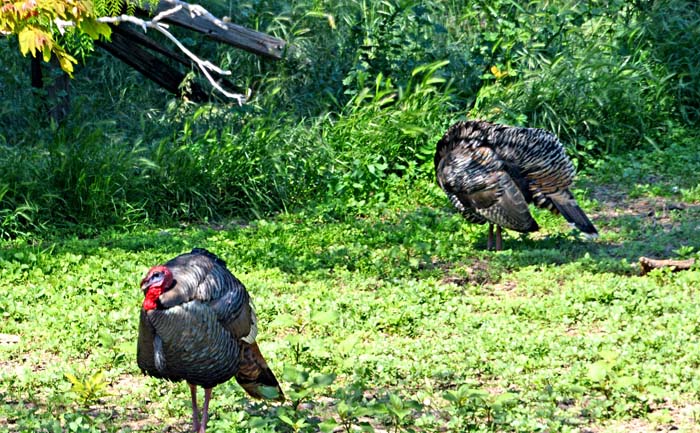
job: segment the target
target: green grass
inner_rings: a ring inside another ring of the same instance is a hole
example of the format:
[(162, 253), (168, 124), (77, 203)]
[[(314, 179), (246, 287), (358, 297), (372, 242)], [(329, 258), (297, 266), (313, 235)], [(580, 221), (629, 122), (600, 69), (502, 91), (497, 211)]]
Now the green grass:
[[(698, 268), (677, 274), (660, 271), (639, 277), (638, 257), (699, 258), (700, 162), (698, 151), (698, 8), (692, 1), (624, 2), (475, 1), (468, 5), (457, 2), (323, 1), (204, 3), (219, 15), (286, 39), (297, 48), (277, 64), (190, 38), (184, 42), (232, 70), (235, 83), (254, 90), (252, 101), (243, 107), (179, 102), (103, 52), (75, 73), (70, 116), (58, 127), (46, 121), (44, 95), (26, 84), (27, 62), (12, 39), (0, 38), (0, 95), (6, 103), (0, 109), (0, 299), (0, 432), (68, 432), (189, 431), (189, 397), (184, 386), (142, 377), (134, 362), (141, 276), (151, 266), (197, 246), (219, 253), (253, 294), (261, 320), (260, 342), (290, 401), (280, 407), (249, 401), (233, 382), (215, 389), (210, 432), (286, 431), (397, 431), (620, 432), (671, 429), (699, 432)], [(504, 252), (486, 252), (486, 227), (470, 225), (456, 215), (435, 183), (431, 161), (435, 143), (449, 124), (467, 116), (547, 128), (559, 134), (581, 172), (575, 194), (602, 233), (597, 242), (582, 241), (558, 216), (535, 210), (542, 231), (528, 236), (507, 232)]]
[[(508, 232), (503, 253), (485, 252), (485, 227), (471, 226), (455, 215), (432, 180), (397, 180), (384, 202), (366, 208), (364, 217), (335, 220), (314, 209), (220, 227), (196, 226), (125, 232), (109, 231), (90, 239), (53, 237), (31, 242), (7, 240), (0, 249), (1, 279), (7, 289), (0, 301), (1, 333), (6, 342), (0, 345), (0, 420), (13, 432), (161, 431), (164, 424), (185, 432), (189, 423), (187, 387), (142, 377), (135, 364), (136, 329), (141, 295), (137, 284), (147, 268), (197, 245), (220, 254), (253, 294), (261, 324), (259, 342), (291, 401), (280, 407), (249, 401), (234, 382), (215, 388), (210, 431), (328, 431), (338, 422), (351, 431), (369, 426), (396, 431), (520, 431), (573, 432), (643, 424), (642, 432), (673, 424), (687, 431), (697, 431), (696, 419), (686, 413), (700, 397), (698, 327), (698, 269), (675, 274), (659, 271), (638, 277), (637, 257), (698, 257), (697, 223), (700, 213), (697, 201), (674, 196), (686, 209), (663, 212), (659, 203), (654, 214), (614, 212), (646, 199), (667, 200), (649, 193), (621, 200), (617, 209), (595, 197), (596, 179), (605, 180), (605, 169), (586, 178), (578, 194), (602, 233), (596, 242), (579, 241), (560, 218), (538, 211), (542, 232), (529, 237)], [(671, 164), (657, 174), (670, 182), (698, 182), (678, 174)], [(694, 149), (677, 147), (667, 150), (682, 160), (693, 160)], [(652, 155), (628, 162), (631, 167), (648, 164)], [(625, 194), (632, 190), (621, 185), (614, 193)]]

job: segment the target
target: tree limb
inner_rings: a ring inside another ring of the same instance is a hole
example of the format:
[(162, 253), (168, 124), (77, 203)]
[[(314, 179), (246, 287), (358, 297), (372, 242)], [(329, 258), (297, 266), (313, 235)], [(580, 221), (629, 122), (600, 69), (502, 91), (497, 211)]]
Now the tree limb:
[[(149, 28), (154, 29), (164, 35), (171, 41), (190, 59), (194, 62), (207, 79), (212, 86), (228, 98), (235, 99), (241, 106), (246, 100), (248, 96), (238, 93), (233, 93), (226, 90), (212, 77), (211, 72), (221, 75), (231, 75), (231, 72), (220, 68), (207, 60), (202, 60), (188, 49), (168, 30), (169, 26), (160, 21), (183, 10), (183, 4), (177, 4), (172, 8), (167, 10), (161, 11), (149, 21), (129, 15), (122, 15), (114, 17), (102, 17), (97, 19), (98, 22), (113, 24), (117, 24), (125, 22), (131, 23), (141, 27), (145, 34)], [(76, 25), (71, 21), (65, 21), (58, 19), (54, 21), (61, 33), (65, 32), (65, 28)]]
[[(196, 82), (190, 82), (189, 86), (183, 87), (181, 85), (186, 76), (177, 69), (172, 67), (150, 51), (151, 49), (162, 54), (161, 52), (132, 39), (133, 35), (140, 37), (146, 37), (138, 30), (128, 28), (124, 25), (115, 27), (112, 32), (110, 42), (96, 41), (96, 44), (117, 58), (141, 73), (146, 77), (173, 94), (183, 97), (196, 102), (205, 102), (208, 98), (207, 92)], [(175, 60), (190, 66), (191, 62), (184, 55)], [(174, 55), (179, 54), (174, 52), (167, 52)]]
[(159, 0), (156, 12), (166, 11), (178, 6), (183, 7), (176, 12), (168, 15), (165, 20), (176, 25), (205, 34), (209, 38), (243, 49), (252, 53), (276, 60), (281, 59), (285, 51), (290, 48), (284, 40), (219, 19), (201, 6), (196, 4), (190, 4), (180, 0)]

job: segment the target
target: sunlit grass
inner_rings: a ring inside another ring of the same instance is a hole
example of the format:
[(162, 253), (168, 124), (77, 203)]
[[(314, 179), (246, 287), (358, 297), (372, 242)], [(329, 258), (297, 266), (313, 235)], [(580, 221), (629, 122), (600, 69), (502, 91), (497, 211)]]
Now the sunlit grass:
[[(635, 263), (640, 255), (668, 257), (681, 250), (693, 257), (700, 247), (694, 234), (699, 211), (691, 202), (659, 224), (655, 215), (593, 217), (602, 234), (597, 242), (580, 241), (561, 218), (537, 211), (543, 229), (536, 237), (506, 233), (504, 252), (485, 252), (485, 226), (471, 226), (452, 211), (431, 180), (418, 180), (408, 188), (391, 189), (386, 203), (369, 209), (363, 218), (334, 221), (308, 211), (218, 228), (177, 227), (121, 233), (112, 230), (92, 239), (51, 238), (37, 244), (8, 241), (0, 252), (1, 278), (10, 289), (0, 300), (1, 335), (17, 336), (20, 342), (0, 345), (2, 405), (0, 415), (14, 431), (34, 431), (77, 422), (82, 431), (121, 431), (128, 426), (155, 432), (162, 423), (185, 429), (188, 423), (186, 387), (141, 377), (134, 362), (137, 314), (141, 298), (137, 283), (147, 268), (198, 245), (219, 253), (253, 294), (261, 322), (260, 344), (274, 370), (281, 375), (286, 393), (311, 405), (275, 408), (251, 405), (234, 382), (216, 387), (211, 431), (292, 429), (285, 420), (299, 423), (302, 432), (340, 423), (339, 404), (364, 415), (345, 419), (352, 427), (367, 422), (399, 429), (448, 427), (448, 431), (571, 431), (577, 427), (633, 418), (649, 421), (659, 406), (682, 407), (697, 397), (700, 387), (692, 366), (700, 362), (694, 322), (700, 307), (694, 300), (698, 270), (675, 274), (656, 272), (641, 278)], [(99, 371), (103, 373), (107, 394), (98, 400), (75, 393), (66, 373), (86, 381)], [(600, 213), (610, 208), (597, 204)]]

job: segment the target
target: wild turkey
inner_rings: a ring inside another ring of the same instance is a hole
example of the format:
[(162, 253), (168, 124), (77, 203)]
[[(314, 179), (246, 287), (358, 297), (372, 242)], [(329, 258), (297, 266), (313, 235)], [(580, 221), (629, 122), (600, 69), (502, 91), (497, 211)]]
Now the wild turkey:
[(488, 250), (493, 248), (493, 224), (497, 225), (496, 240), (496, 250), (502, 250), (501, 226), (524, 233), (537, 231), (539, 226), (530, 214), (528, 203), (533, 203), (538, 207), (548, 209), (554, 213), (561, 213), (567, 221), (589, 236), (597, 237), (597, 230), (579, 206), (569, 189), (576, 172), (562, 145), (554, 134), (541, 129), (514, 127), (489, 123), (484, 121), (464, 121), (451, 126), (437, 144), (434, 163), (438, 183), (453, 204), (469, 222), (481, 224), (489, 222)]
[[(195, 248), (189, 253), (178, 256), (163, 265), (152, 267), (140, 283), (145, 296), (141, 310), (137, 351), (138, 366), (147, 375), (174, 381), (184, 380), (189, 384), (192, 401), (194, 432), (205, 433), (208, 418), (208, 408), (212, 388), (234, 377), (247, 393), (256, 398), (274, 398), (283, 402), (284, 397), (278, 382), (262, 355), (255, 340), (257, 333), (257, 319), (248, 293), (243, 285), (226, 267), (225, 262), (205, 249)], [(198, 415), (196, 386), (201, 386), (205, 390), (201, 422)]]

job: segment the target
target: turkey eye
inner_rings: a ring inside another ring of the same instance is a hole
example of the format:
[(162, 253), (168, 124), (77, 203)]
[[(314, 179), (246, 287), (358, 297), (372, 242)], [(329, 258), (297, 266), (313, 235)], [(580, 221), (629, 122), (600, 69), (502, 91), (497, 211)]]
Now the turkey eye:
[(154, 277), (158, 278), (162, 276), (162, 273), (161, 272), (157, 272), (153, 274), (153, 278)]

